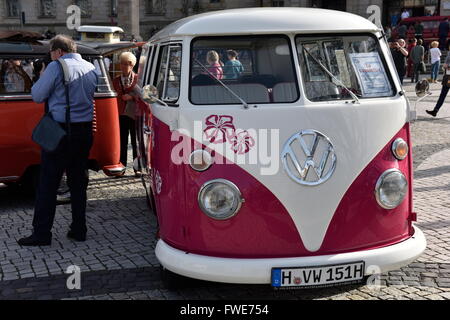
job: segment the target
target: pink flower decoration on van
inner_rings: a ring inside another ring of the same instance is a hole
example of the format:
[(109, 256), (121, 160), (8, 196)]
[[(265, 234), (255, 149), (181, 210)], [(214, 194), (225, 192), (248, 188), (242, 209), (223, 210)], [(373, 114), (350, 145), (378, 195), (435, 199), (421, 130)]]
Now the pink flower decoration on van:
[(231, 140), (232, 144), (231, 149), (236, 153), (241, 155), (246, 153), (255, 145), (255, 141), (253, 137), (251, 137), (248, 131), (244, 130), (243, 130), (239, 132), (235, 134), (235, 135)]
[(205, 123), (206, 127), (204, 130), (205, 135), (209, 142), (217, 144), (226, 142), (226, 141), (231, 139), (234, 136), (235, 128), (233, 124), (233, 117), (225, 115), (211, 115), (205, 119)]

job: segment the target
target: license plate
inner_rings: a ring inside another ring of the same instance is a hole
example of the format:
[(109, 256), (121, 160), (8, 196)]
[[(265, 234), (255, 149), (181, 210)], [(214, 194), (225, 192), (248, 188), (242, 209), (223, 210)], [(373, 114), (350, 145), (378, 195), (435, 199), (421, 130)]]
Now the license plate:
[(364, 278), (364, 272), (365, 270), (363, 261), (349, 263), (336, 265), (331, 265), (308, 267), (272, 268), (271, 277), (271, 285), (276, 288), (293, 287), (318, 287), (338, 284), (352, 282), (358, 282)]

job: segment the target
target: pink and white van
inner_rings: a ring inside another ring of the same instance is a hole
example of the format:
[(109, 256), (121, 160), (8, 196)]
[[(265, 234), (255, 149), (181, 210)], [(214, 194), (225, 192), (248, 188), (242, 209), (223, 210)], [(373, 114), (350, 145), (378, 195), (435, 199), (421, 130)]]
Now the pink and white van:
[(139, 161), (145, 172), (143, 179), (150, 203), (157, 216), (159, 227), (156, 255), (164, 269), (188, 277), (212, 281), (234, 283), (270, 284), (275, 287), (303, 287), (337, 284), (360, 280), (372, 274), (397, 269), (412, 262), (425, 250), (426, 242), (423, 232), (412, 223), (416, 220), (412, 199), (413, 171), (409, 120), (413, 114), (402, 90), (385, 40), (377, 27), (362, 17), (339, 11), (303, 8), (255, 8), (218, 11), (189, 17), (171, 24), (152, 37), (144, 46), (140, 60), (141, 112), (139, 119)]

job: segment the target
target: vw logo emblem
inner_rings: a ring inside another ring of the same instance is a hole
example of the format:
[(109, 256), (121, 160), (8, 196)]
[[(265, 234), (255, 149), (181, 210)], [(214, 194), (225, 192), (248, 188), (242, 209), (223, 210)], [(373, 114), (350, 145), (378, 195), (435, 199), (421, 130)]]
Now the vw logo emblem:
[(284, 146), (281, 156), (284, 169), (291, 179), (302, 185), (313, 186), (318, 185), (328, 180), (332, 175), (336, 167), (336, 155), (332, 144), (328, 138), (320, 132), (313, 130), (304, 130), (290, 137)]

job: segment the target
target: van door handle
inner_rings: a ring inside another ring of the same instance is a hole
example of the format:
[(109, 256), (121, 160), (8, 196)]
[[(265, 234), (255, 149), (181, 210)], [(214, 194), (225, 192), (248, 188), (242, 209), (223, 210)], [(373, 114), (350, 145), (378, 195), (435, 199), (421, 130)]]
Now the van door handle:
[(147, 126), (143, 126), (143, 130), (144, 134), (149, 135), (153, 134), (152, 133), (152, 129)]

